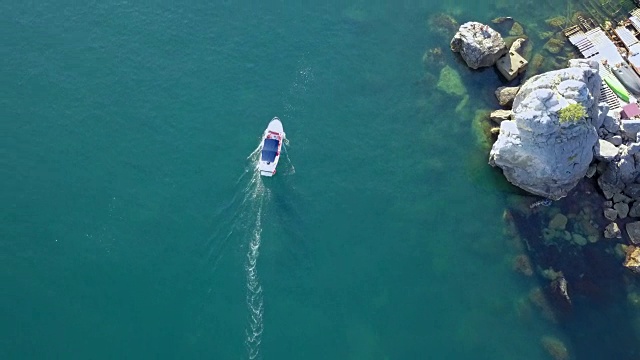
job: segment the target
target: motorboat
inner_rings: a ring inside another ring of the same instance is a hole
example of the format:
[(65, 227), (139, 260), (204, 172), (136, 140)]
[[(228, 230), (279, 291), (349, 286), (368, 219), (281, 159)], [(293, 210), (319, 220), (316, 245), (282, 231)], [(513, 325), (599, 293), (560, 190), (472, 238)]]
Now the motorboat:
[(259, 159), (258, 169), (261, 175), (271, 177), (276, 173), (276, 169), (280, 156), (281, 150), (285, 136), (282, 123), (278, 117), (273, 117), (264, 133), (261, 148), (260, 161)]

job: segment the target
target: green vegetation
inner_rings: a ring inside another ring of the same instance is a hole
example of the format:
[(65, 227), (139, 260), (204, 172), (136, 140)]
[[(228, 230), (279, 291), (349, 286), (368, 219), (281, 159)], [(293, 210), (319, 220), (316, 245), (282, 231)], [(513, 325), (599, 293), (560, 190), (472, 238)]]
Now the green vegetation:
[(561, 123), (572, 122), (576, 122), (586, 116), (586, 112), (585, 107), (578, 103), (574, 103), (567, 106), (559, 111), (559, 120)]

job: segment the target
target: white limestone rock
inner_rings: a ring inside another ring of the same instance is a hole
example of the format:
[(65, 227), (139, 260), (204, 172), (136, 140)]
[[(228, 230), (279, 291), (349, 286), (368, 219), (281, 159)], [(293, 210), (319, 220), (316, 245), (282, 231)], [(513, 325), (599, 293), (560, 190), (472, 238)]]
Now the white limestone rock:
[[(502, 168), (505, 177), (513, 184), (534, 194), (556, 200), (566, 196), (585, 175), (593, 158), (593, 148), (599, 138), (591, 120), (598, 115), (599, 91), (601, 80), (597, 70), (598, 66), (597, 62), (586, 60), (571, 60), (569, 68), (554, 71), (532, 77), (520, 88), (513, 103), (512, 121), (503, 121), (500, 126), (500, 133), (490, 152), (489, 164)], [(577, 121), (559, 122), (559, 111), (572, 103), (579, 103), (585, 107), (588, 116)]]
[(597, 160), (608, 162), (613, 160), (617, 156), (619, 151), (617, 147), (611, 143), (601, 139), (599, 139), (594, 147), (594, 154)]
[(453, 52), (459, 52), (469, 67), (473, 69), (477, 69), (481, 67), (488, 67), (494, 65), (499, 58), (507, 53), (506, 45), (501, 35), (490, 27), (486, 25), (476, 22), (467, 22), (461, 26), (451, 41), (450, 45)]
[(510, 110), (496, 110), (492, 112), (491, 112), (489, 116), (491, 120), (495, 122), (496, 124), (500, 124), (502, 121), (506, 121), (511, 119), (512, 111)]

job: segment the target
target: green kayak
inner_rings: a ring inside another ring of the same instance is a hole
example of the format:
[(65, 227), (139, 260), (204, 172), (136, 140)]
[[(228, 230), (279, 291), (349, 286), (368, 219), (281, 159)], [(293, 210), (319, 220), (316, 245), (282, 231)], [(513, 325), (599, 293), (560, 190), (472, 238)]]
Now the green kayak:
[(604, 77), (605, 84), (606, 83), (619, 98), (626, 102), (629, 102), (629, 94), (625, 87), (624, 87), (616, 77), (611, 74), (609, 74)]

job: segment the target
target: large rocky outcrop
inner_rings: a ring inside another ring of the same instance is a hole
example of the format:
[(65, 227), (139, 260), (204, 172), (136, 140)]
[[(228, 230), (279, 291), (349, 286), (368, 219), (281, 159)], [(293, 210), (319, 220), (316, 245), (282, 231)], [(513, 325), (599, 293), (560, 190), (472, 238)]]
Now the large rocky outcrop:
[[(598, 104), (601, 79), (597, 72), (598, 66), (596, 62), (585, 60), (571, 60), (569, 68), (553, 71), (533, 77), (522, 86), (514, 100), (512, 120), (501, 122), (500, 133), (490, 152), (490, 164), (502, 168), (504, 174), (511, 183), (529, 192), (555, 200), (562, 198), (584, 177), (593, 157), (593, 149), (599, 137), (593, 124), (598, 118)], [(578, 103), (585, 107), (587, 116), (576, 121), (559, 122), (559, 111), (573, 103)]]
[(451, 50), (455, 52), (459, 52), (469, 67), (474, 69), (491, 66), (495, 64), (497, 60), (507, 52), (506, 44), (500, 34), (488, 26), (477, 22), (467, 22), (461, 26), (451, 41)]

